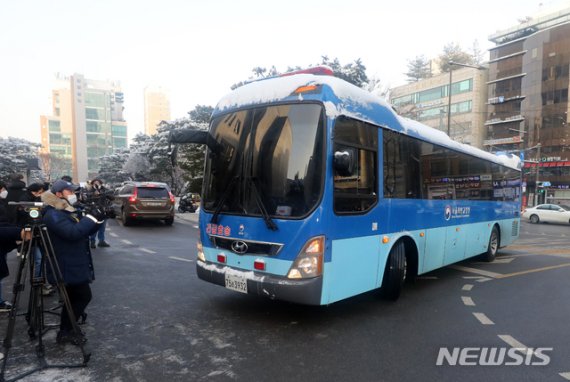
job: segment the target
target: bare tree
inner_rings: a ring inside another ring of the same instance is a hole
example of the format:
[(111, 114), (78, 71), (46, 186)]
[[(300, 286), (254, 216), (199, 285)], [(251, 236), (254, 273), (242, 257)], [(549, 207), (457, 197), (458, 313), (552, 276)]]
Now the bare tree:
[(46, 181), (52, 181), (60, 178), (61, 174), (67, 171), (69, 166), (69, 161), (62, 157), (56, 154), (44, 152), (39, 154), (40, 165), (45, 176)]

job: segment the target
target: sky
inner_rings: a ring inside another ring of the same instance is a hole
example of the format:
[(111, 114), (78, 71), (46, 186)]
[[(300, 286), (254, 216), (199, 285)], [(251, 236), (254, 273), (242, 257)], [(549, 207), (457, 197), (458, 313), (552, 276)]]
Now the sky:
[(377, 78), (386, 86), (394, 87), (404, 84), (408, 61), (417, 56), (437, 57), (447, 43), (456, 42), (465, 50), (471, 49), (475, 40), (484, 51), (494, 45), (488, 41), (489, 34), (518, 24), (518, 20), (553, 7), (570, 6), (570, 0), (480, 0), (476, 1), (422, 0), (387, 2), (375, 0), (290, 0), (278, 3), (270, 0), (96, 0), (20, 0), (3, 2), (0, 13), (0, 137), (19, 137), (35, 142), (40, 142), (40, 114), (51, 114), (51, 94), (56, 73), (68, 76), (78, 72), (90, 79), (120, 81), (125, 95), (125, 109), (129, 138), (144, 130), (143, 88), (147, 85), (156, 85), (169, 89), (172, 119), (182, 118), (197, 105), (215, 106), (219, 99), (232, 90), (231, 85), (251, 77), (253, 67), (276, 67), (279, 72), (294, 66), (307, 67), (320, 62), (322, 56), (338, 58), (342, 66), (360, 58), (366, 67), (368, 78)]

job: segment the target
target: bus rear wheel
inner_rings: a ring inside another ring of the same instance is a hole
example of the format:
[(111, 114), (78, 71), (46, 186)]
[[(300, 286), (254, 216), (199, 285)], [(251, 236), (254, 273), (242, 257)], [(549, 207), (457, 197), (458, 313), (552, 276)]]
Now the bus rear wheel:
[(381, 289), (382, 297), (388, 300), (395, 301), (398, 299), (402, 290), (406, 276), (407, 266), (404, 243), (400, 241), (392, 248), (389, 254), (383, 278)]
[(483, 255), (483, 260), (487, 262), (491, 262), (495, 260), (497, 252), (498, 252), (500, 240), (499, 232), (498, 227), (494, 226), (491, 232), (487, 250)]

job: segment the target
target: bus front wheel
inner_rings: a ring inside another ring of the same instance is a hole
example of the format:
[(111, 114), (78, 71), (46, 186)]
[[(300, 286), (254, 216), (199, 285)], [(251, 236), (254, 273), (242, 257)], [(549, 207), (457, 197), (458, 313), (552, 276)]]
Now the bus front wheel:
[(390, 251), (383, 278), (381, 289), (382, 297), (388, 300), (395, 301), (399, 298), (406, 276), (407, 265), (405, 251), (405, 245), (401, 240)]

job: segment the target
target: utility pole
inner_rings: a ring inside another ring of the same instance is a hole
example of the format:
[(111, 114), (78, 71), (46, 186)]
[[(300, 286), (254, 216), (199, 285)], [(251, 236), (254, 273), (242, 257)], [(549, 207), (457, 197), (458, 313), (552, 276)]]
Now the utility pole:
[(539, 189), (538, 185), (539, 179), (539, 175), (541, 152), (541, 145), (539, 142), (537, 145), (537, 162), (535, 182), (535, 190), (534, 205), (535, 207), (538, 203), (538, 193)]

